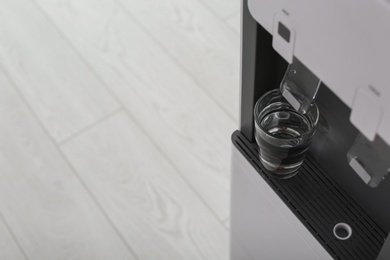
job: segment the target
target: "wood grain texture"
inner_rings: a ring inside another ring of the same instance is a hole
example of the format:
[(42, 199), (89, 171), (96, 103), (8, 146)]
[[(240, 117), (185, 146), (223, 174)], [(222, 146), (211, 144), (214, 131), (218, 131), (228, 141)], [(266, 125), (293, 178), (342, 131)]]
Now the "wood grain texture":
[(240, 12), (239, 10), (235, 12), (230, 16), (225, 19), (226, 23), (238, 34), (240, 34), (240, 28), (241, 24), (240, 17)]
[(0, 4), (0, 62), (2, 63), (51, 135), (56, 141), (60, 141), (75, 133), (102, 117), (119, 107), (102, 85), (68, 45), (57, 31), (34, 5), (31, 1), (13, 0), (2, 0)]
[(225, 19), (226, 18), (230, 16), (239, 10), (239, 8), (241, 0), (200, 0), (203, 4), (207, 6), (212, 10), (220, 17)]
[(239, 72), (239, 37), (225, 23), (218, 19), (203, 5), (196, 0), (149, 0), (139, 1), (117, 0), (123, 7), (127, 9), (127, 14), (134, 18), (140, 26), (159, 42), (175, 61), (182, 66), (201, 87), (205, 91), (213, 98), (215, 103), (220, 105), (235, 122), (238, 122), (238, 100), (239, 86), (238, 82)]
[(180, 172), (209, 207), (222, 221), (229, 216), (229, 208), (230, 136), (236, 127), (232, 121), (171, 58), (158, 43), (154, 42), (136, 23), (111, 1), (93, 0), (61, 1), (61, 5), (47, 0), (39, 0), (40, 5), (80, 51), (101, 77), (112, 89), (123, 104), (142, 126), (144, 130)]
[(131, 253), (70, 169), (37, 122), (35, 117), (31, 114), (12, 87), (4, 73), (0, 69), (0, 193), (0, 210), (16, 238), (29, 259), (136, 259)]
[(26, 259), (25, 255), (23, 253), (12, 236), (12, 235), (3, 220), (2, 216), (0, 216), (0, 259), (8, 260), (6, 259), (15, 260), (22, 260)]
[(225, 227), (229, 230), (230, 230), (230, 218), (229, 218), (227, 219), (223, 222), (223, 223)]
[(103, 123), (62, 146), (65, 153), (112, 220), (140, 259), (227, 259), (228, 245), (228, 235), (222, 224), (210, 213), (170, 164), (165, 160), (139, 128), (128, 118), (126, 114), (120, 113), (107, 120)]

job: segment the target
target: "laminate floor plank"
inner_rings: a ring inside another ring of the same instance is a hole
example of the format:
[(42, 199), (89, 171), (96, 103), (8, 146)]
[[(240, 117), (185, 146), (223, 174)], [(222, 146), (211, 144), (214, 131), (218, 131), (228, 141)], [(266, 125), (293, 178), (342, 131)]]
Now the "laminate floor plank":
[(241, 0), (200, 0), (203, 4), (207, 6), (221, 18), (225, 19), (230, 16), (234, 13), (238, 11), (240, 7), (240, 4)]
[(0, 217), (0, 259), (8, 260), (6, 259), (15, 260), (25, 260), (26, 258), (24, 254), (18, 246), (17, 243), (12, 236), (12, 235), (3, 220), (1, 216)]
[[(26, 255), (30, 259), (137, 259), (115, 230), (58, 151), (37, 120), (31, 113), (13, 87), (5, 74), (0, 69), (0, 195), (0, 211)], [(10, 239), (6, 243), (13, 243)]]
[(86, 59), (139, 123), (158, 148), (185, 178), (187, 182), (218, 217), (222, 221), (229, 216), (230, 150), (230, 136), (236, 127), (233, 122), (208, 95), (203, 92), (199, 87), (167, 53), (127, 15), (111, 1), (101, 0), (92, 0), (62, 1), (60, 4), (49, 0), (38, 0), (40, 5)]
[(223, 223), (228, 230), (230, 230), (230, 218), (226, 219)]
[(239, 72), (239, 36), (230, 29), (227, 24), (214, 16), (210, 10), (196, 0), (146, 0), (142, 1), (120, 0), (115, 0), (119, 3), (127, 10), (127, 14), (135, 19), (139, 25), (165, 49), (185, 70), (201, 87), (205, 91), (213, 98), (215, 103), (220, 105), (229, 116), (236, 122), (238, 122), (238, 100), (239, 86), (238, 82)]
[(118, 105), (98, 80), (68, 44), (64, 40), (61, 35), (47, 20), (43, 13), (38, 10), (32, 1), (14, 0), (2, 0), (0, 4), (0, 28), (1, 32), (0, 45), (0, 61), (16, 83), (18, 87), (53, 138), (58, 142), (62, 141), (107, 114), (117, 109)]
[(225, 19), (226, 22), (239, 36), (240, 32), (240, 28), (241, 24), (240, 17), (240, 12), (238, 9), (237, 11), (232, 14), (232, 15)]
[[(196, 1), (156, 0), (135, 1), (87, 0), (36, 0), (25, 2), (18, 0), (2, 0), (0, 5), (0, 126), (0, 209), (6, 224), (0, 222), (0, 259), (23, 259), (23, 251), (28, 259), (228, 259), (228, 235), (231, 132), (235, 131), (238, 112), (238, 34), (229, 28), (230, 13), (220, 14), (211, 7)], [(2, 253), (2, 245), (8, 249)]]
[(101, 124), (68, 142), (62, 146), (64, 152), (89, 188), (101, 204), (128, 243), (134, 250), (139, 259), (227, 259), (228, 245), (226, 229), (208, 210), (173, 167), (165, 159), (144, 134), (142, 130), (123, 112), (110, 118)]

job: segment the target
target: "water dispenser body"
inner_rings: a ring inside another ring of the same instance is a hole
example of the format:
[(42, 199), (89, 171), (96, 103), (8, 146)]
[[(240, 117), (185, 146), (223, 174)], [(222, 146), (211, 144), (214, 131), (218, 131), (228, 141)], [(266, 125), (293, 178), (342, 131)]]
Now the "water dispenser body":
[[(376, 1), (358, 0), (351, 5), (350, 1), (335, 1), (306, 0), (292, 1), (270, 0), (242, 0), (240, 125), (239, 131), (233, 134), (231, 232), (231, 259), (259, 259), (264, 256), (298, 259), (306, 254), (312, 255), (312, 259), (361, 259), (352, 252), (358, 251), (363, 259), (374, 259), (388, 245), (385, 241), (390, 230), (390, 181), (384, 178), (387, 172), (372, 173), (376, 168), (365, 168), (366, 153), (356, 155), (364, 147), (359, 140), (365, 140), (375, 152), (388, 154), (390, 139), (390, 101), (390, 88), (386, 86), (386, 73), (389, 69), (390, 51), (390, 36), (387, 29), (390, 25), (389, 5), (387, 1)], [(253, 107), (259, 97), (271, 89), (279, 88), (288, 66), (296, 58), (322, 81), (315, 98), (321, 114), (316, 134), (310, 149), (308, 162), (296, 179), (285, 182), (269, 179), (263, 174), (261, 165), (257, 163), (254, 135)], [(337, 224), (342, 227), (352, 226), (352, 236), (345, 240), (341, 240), (333, 234)], [(338, 196), (345, 197), (345, 204), (336, 202)], [(363, 233), (373, 231), (375, 236), (367, 238)], [(307, 184), (313, 186), (309, 189), (302, 186), (308, 178)], [(380, 185), (367, 185), (378, 181), (380, 175)], [(335, 212), (326, 217), (317, 215), (326, 214), (331, 211)], [(321, 187), (320, 178), (328, 187)], [(390, 162), (386, 155), (380, 160)], [(279, 241), (278, 247), (270, 246)], [(355, 158), (358, 166), (350, 159)], [(361, 234), (363, 241), (358, 239)]]

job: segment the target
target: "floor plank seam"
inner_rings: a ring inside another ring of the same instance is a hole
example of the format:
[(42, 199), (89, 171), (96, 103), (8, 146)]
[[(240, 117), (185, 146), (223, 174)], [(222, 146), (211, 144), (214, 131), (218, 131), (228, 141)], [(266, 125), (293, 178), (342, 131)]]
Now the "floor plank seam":
[[(160, 147), (148, 133), (144, 127), (140, 123), (125, 107), (122, 102), (111, 89), (106, 83), (97, 73), (94, 68), (92, 68), (88, 61), (85, 58), (67, 37), (62, 31), (52, 20), (40, 6), (39, 4), (33, 1), (44, 14), (45, 16), (56, 29), (56, 30), (60, 32), (62, 37), (66, 42), (83, 61), (88, 68), (97, 78), (102, 84), (118, 104), (123, 108), (126, 113), (137, 126), (144, 132), (148, 139), (152, 142), (155, 147), (160, 153), (175, 170), (176, 172), (191, 189), (205, 206), (225, 229), (227, 228), (222, 224), (220, 218), (216, 214), (204, 200), (186, 178), (182, 175), (180, 171), (176, 166), (169, 158), (161, 149)], [(235, 122), (234, 118), (225, 110), (221, 108), (221, 107), (217, 101), (210, 97), (210, 95), (206, 93), (208, 97), (212, 99), (215, 104), (218, 104), (218, 106), (223, 112), (227, 114), (230, 119)], [(124, 9), (126, 14), (129, 11), (120, 4), (117, 5)], [(173, 58), (173, 61), (179, 65), (182, 69), (182, 65)], [(135, 21), (139, 27), (139, 22), (132, 17), (129, 18)], [(196, 82), (192, 76), (189, 77), (199, 86), (200, 84)], [(151, 32), (147, 31), (148, 36), (150, 37), (150, 33)], [(166, 54), (171, 58), (171, 54)], [(141, 27), (145, 32), (145, 28)], [(160, 47), (161, 45), (159, 42), (158, 44)], [(156, 39), (151, 39), (154, 41)], [(166, 52), (165, 47), (164, 50)]]
[(113, 229), (118, 236), (129, 252), (135, 259), (140, 260), (138, 256), (131, 246), (127, 241), (120, 230), (119, 229), (111, 219), (108, 214), (103, 207), (99, 202), (95, 196), (94, 196), (92, 191), (88, 188), (88, 186), (84, 181), (72, 164), (61, 149), (58, 149), (60, 154), (64, 160), (68, 165), (78, 181), (85, 190), (86, 192), (91, 198), (104, 217)]
[(208, 204), (197, 191), (193, 186), (190, 181), (186, 178), (172, 161), (164, 152), (160, 147), (154, 140), (154, 139), (150, 137), (145, 129), (125, 107), (124, 111), (125, 111), (127, 116), (146, 134), (146, 136), (156, 149), (161, 155), (172, 167), (175, 171), (178, 176), (186, 183), (191, 190), (199, 199), (203, 204), (211, 213), (222, 226), (226, 229), (225, 225), (222, 224), (220, 219), (217, 215), (210, 207)]
[[(66, 171), (61, 171), (61, 177), (65, 176), (72, 179), (72, 183), (77, 185), (77, 191), (81, 192), (79, 198), (87, 198), (88, 204), (93, 206), (94, 211), (99, 218), (100, 222), (104, 224), (105, 229), (115, 240), (121, 250), (122, 255), (126, 255), (128, 257), (134, 257), (134, 259), (144, 259), (141, 253), (137, 251), (137, 243), (133, 243), (132, 240), (128, 240), (127, 235), (129, 230), (124, 231), (120, 224), (115, 217), (114, 213), (112, 212), (116, 212), (112, 210), (106, 205), (106, 200), (99, 197), (99, 192), (94, 189), (93, 181), (91, 181), (85, 177), (83, 169), (78, 167), (78, 165), (72, 158), (71, 154), (67, 153), (67, 145), (71, 146), (73, 144), (77, 144), (78, 141), (81, 141), (79, 147), (83, 147), (82, 145), (84, 138), (89, 136), (90, 132), (93, 132), (97, 130), (100, 130), (101, 124), (105, 123), (113, 117), (120, 113), (123, 115), (123, 119), (129, 118), (133, 123), (133, 129), (138, 127), (137, 131), (142, 131), (145, 137), (145, 143), (148, 141), (152, 144), (148, 146), (155, 149), (155, 154), (160, 157), (159, 160), (164, 161), (165, 159), (164, 165), (173, 167), (168, 171), (175, 175), (171, 175), (174, 180), (179, 181), (186, 191), (185, 194), (190, 194), (192, 200), (198, 207), (199, 205), (202, 213), (208, 216), (205, 219), (209, 221), (204, 223), (209, 223), (211, 222), (212, 226), (217, 228), (218, 235), (227, 233), (223, 231), (229, 230), (229, 225), (225, 224), (229, 221), (228, 213), (222, 212), (224, 213), (219, 214), (218, 207), (211, 206), (209, 205), (214, 205), (212, 200), (207, 199), (207, 196), (200, 196), (204, 193), (201, 191), (205, 190), (206, 194), (211, 191), (210, 195), (214, 193), (213, 189), (205, 189), (199, 188), (199, 182), (195, 179), (197, 181), (192, 182), (192, 177), (186, 173), (191, 173), (191, 167), (188, 167), (184, 164), (180, 164), (176, 158), (181, 158), (176, 156), (176, 152), (172, 153), (169, 144), (165, 142), (160, 143), (160, 139), (149, 128), (142, 118), (138, 117), (138, 113), (140, 110), (129, 108), (123, 104), (129, 105), (125, 100), (122, 100), (121, 94), (116, 92), (116, 85), (108, 83), (112, 81), (104, 76), (105, 74), (98, 73), (102, 71), (100, 71), (99, 67), (94, 67), (94, 60), (88, 54), (89, 52), (84, 50), (83, 47), (78, 45), (77, 39), (73, 38), (72, 31), (68, 31), (66, 25), (65, 27), (61, 26), (63, 24), (55, 19), (55, 14), (51, 13), (49, 9), (45, 9), (45, 4), (40, 3), (38, 0), (33, 0), (32, 5), (28, 8), (36, 10), (34, 18), (38, 18), (39, 24), (32, 23), (39, 32), (39, 26), (46, 22), (48, 25), (42, 28), (49, 28), (50, 34), (57, 36), (53, 38), (57, 41), (52, 41), (50, 42), (61, 43), (59, 46), (66, 47), (67, 51), (63, 53), (72, 54), (71, 64), (83, 65), (83, 72), (87, 73), (90, 79), (93, 79), (93, 83), (98, 85), (99, 89), (103, 91), (102, 92), (105, 97), (109, 97), (112, 104), (109, 108), (105, 110), (96, 116), (95, 114), (91, 113), (94, 117), (83, 124), (72, 128), (72, 130), (67, 132), (60, 137), (62, 138), (56, 138), (56, 135), (52, 133), (51, 128), (46, 125), (46, 121), (45, 114), (40, 114), (40, 110), (35, 106), (37, 100), (39, 103), (39, 99), (31, 98), (25, 90), (25, 88), (28, 88), (30, 84), (28, 81), (20, 81), (20, 79), (26, 77), (27, 74), (22, 73), (26, 71), (20, 70), (15, 72), (13, 67), (13, 63), (9, 64), (6, 62), (0, 62), (0, 72), (2, 68), (3, 69), (5, 77), (8, 78), (10, 83), (9, 88), (10, 92), (5, 92), (6, 94), (11, 93), (12, 100), (15, 100), (18, 105), (16, 107), (19, 113), (19, 107), (23, 117), (23, 121), (26, 117), (28, 119), (28, 123), (33, 123), (26, 126), (32, 125), (34, 131), (27, 131), (23, 130), (22, 132), (24, 135), (23, 137), (27, 136), (28, 140), (33, 140), (33, 144), (37, 143), (36, 140), (44, 140), (45, 147), (42, 146), (45, 151), (48, 149), (51, 153), (55, 154), (54, 158), (59, 159), (55, 162), (60, 163), (61, 167), (55, 169), (66, 169)], [(144, 32), (145, 36), (144, 40), (150, 41), (155, 43), (154, 47), (163, 54), (165, 59), (170, 61), (170, 64), (177, 65), (175, 69), (185, 78), (187, 83), (191, 86), (191, 90), (197, 90), (194, 92), (202, 98), (197, 97), (194, 101), (204, 100), (210, 103), (215, 111), (218, 111), (217, 115), (225, 121), (227, 122), (231, 119), (234, 124), (237, 120), (234, 113), (230, 112), (229, 107), (225, 108), (227, 103), (222, 101), (217, 97), (219, 96), (211, 93), (214, 93), (207, 88), (211, 85), (206, 80), (206, 84), (201, 84), (202, 78), (198, 77), (186, 64), (182, 62), (181, 58), (176, 55), (163, 40), (159, 41), (157, 37), (153, 37), (151, 26), (148, 30), (141, 26), (142, 19), (138, 17), (131, 13), (131, 8), (129, 5), (128, 8), (122, 8), (121, 15), (123, 12), (123, 17), (128, 16), (130, 20), (130, 22), (135, 21), (135, 28), (137, 27)], [(0, 211), (0, 223), (3, 219), (4, 226), (2, 227), (5, 232), (3, 232), (11, 234), (6, 236), (8, 242), (12, 242), (12, 248), (16, 253), (19, 248), (20, 252), (18, 254), (20, 258), (28, 259), (30, 257), (35, 258), (34, 254), (34, 250), (30, 252), (30, 242), (34, 242), (34, 239), (30, 240), (29, 235), (25, 231), (23, 223), (29, 223), (31, 222), (22, 221), (22, 226), (20, 221), (13, 221), (13, 215), (8, 211)], [(225, 31), (225, 26), (227, 26), (231, 29), (230, 23), (221, 21), (222, 18), (220, 18), (215, 14), (217, 9), (211, 10), (213, 6), (205, 7), (207, 1), (201, 4), (204, 8), (198, 8), (201, 13), (205, 8), (205, 12), (208, 12), (216, 18), (206, 16), (208, 17), (211, 22), (218, 24), (217, 28), (220, 28), (229, 38), (233, 38), (234, 35), (227, 29)], [(43, 164), (48, 162), (53, 157), (49, 156), (48, 157), (44, 156), (48, 153), (39, 153), (42, 151), (40, 149), (37, 154), (33, 153), (38, 159), (39, 163)], [(187, 143), (180, 141), (176, 142), (175, 136), (169, 136), (173, 139), (175, 144), (179, 151), (183, 151), (182, 147), (186, 147)], [(203, 257), (204, 258), (208, 258), (203, 253), (201, 247), (197, 247), (197, 242), (199, 238), (200, 233), (194, 232), (198, 236), (192, 241), (194, 245), (198, 250)], [(42, 205), (42, 201), (37, 200), (39, 207), (35, 208), (32, 212), (40, 212), (38, 208)], [(40, 235), (38, 237), (42, 238), (40, 230), (35, 228), (31, 230), (37, 231), (39, 232), (34, 232), (34, 235)], [(219, 194), (219, 188), (223, 188), (227, 185), (221, 185), (219, 186), (215, 185), (216, 189), (216, 194)], [(6, 116), (8, 111), (13, 111), (12, 107), (13, 105), (12, 103), (11, 106), (6, 106)], [(49, 110), (51, 106), (46, 104), (42, 104), (43, 109)], [(108, 135), (104, 135), (102, 138), (108, 142), (110, 142), (110, 136), (106, 137)], [(44, 46), (41, 41), (39, 46), (35, 45), (36, 48), (29, 48), (32, 49), (39, 49), (39, 47)], [(13, 147), (14, 143), (12, 142), (8, 142), (6, 147)], [(219, 203), (220, 207), (226, 209), (225, 203)], [(114, 8), (116, 4), (120, 7), (122, 6), (117, 3), (114, 3), (109, 6)], [(45, 94), (49, 96), (53, 94), (50, 89)], [(61, 193), (61, 198), (66, 198), (68, 194)], [(62, 103), (56, 104), (55, 102), (54, 107), (61, 107)], [(42, 77), (37, 82), (41, 82), (47, 78)], [(214, 170), (210, 173), (219, 173), (222, 171)], [(30, 135), (29, 133), (34, 132), (40, 133), (36, 135)], [(57, 117), (63, 122), (67, 118)], [(53, 212), (62, 214), (56, 208)], [(29, 216), (27, 214), (23, 220), (28, 220)], [(202, 228), (202, 233), (211, 232), (208, 230), (204, 231)], [(62, 205), (58, 205), (63, 209), (68, 209)], [(51, 220), (53, 219), (50, 214), (47, 219)], [(46, 249), (42, 247), (42, 253), (45, 253)], [(75, 115), (70, 113), (64, 113), (66, 117), (66, 115)], [(40, 239), (35, 241), (42, 242), (47, 242)], [(12, 41), (18, 42), (17, 37)], [(87, 204), (80, 203), (76, 205), (85, 205)], [(51, 236), (47, 238), (49, 239), (56, 238)], [(128, 153), (120, 153), (123, 155), (128, 155)], [(15, 121), (10, 121), (12, 126)], [(46, 210), (41, 212), (46, 215)], [(74, 223), (72, 222), (68, 222), (66, 218), (65, 221), (67, 223)], [(122, 5), (126, 6), (126, 3), (122, 2)], [(56, 79), (62, 80), (58, 77), (55, 77), (55, 81)], [(21, 150), (15, 150), (17, 154)], [(16, 171), (13, 167), (10, 171)], [(218, 239), (218, 241), (224, 241), (224, 239)], [(212, 247), (215, 248), (221, 248), (218, 243), (218, 247)], [(218, 149), (213, 149), (219, 152), (221, 151)], [(187, 165), (192, 166), (191, 163), (187, 163)], [(224, 23), (224, 26), (220, 25), (220, 23)], [(50, 64), (45, 60), (45, 64)], [(83, 161), (83, 156), (79, 157)], [(8, 203), (3, 205), (13, 205)], [(8, 218), (9, 222), (4, 218), (6, 217)], [(234, 22), (232, 18), (232, 23), (234, 26)], [(103, 157), (98, 157), (97, 160), (98, 160)], [(187, 203), (186, 205), (191, 205), (191, 203)], [(30, 226), (26, 225), (26, 227), (32, 227), (30, 224)], [(194, 229), (189, 231), (198, 231)], [(85, 92), (81, 92), (81, 96)], [(68, 96), (64, 95), (64, 99)], [(81, 106), (82, 110), (85, 106)], [(161, 122), (165, 123), (168, 121), (163, 121)], [(18, 129), (19, 125), (15, 125)], [(22, 228), (23, 232), (19, 232)], [(233, 8), (228, 8), (230, 11)], [(5, 53), (7, 58), (8, 53)], [(180, 126), (180, 123), (175, 125)], [(16, 173), (20, 172), (17, 169)], [(40, 184), (43, 183), (40, 179)], [(204, 239), (200, 238), (201, 242)], [(18, 14), (17, 10), (14, 12)], [(68, 104), (66, 101), (64, 105)], [(31, 191), (36, 192), (35, 189)], [(16, 203), (19, 202), (17, 198)], [(35, 214), (36, 217), (40, 215)], [(72, 225), (73, 228), (77, 226)], [(224, 13), (230, 13), (229, 11)], [(167, 45), (167, 48), (163, 47)], [(4, 60), (8, 61), (8, 58)], [(209, 82), (214, 84), (215, 82)], [(92, 108), (96, 108), (93, 105)], [(8, 209), (5, 206), (4, 209)], [(201, 220), (205, 220), (202, 217)], [(156, 239), (152, 240), (156, 242)], [(76, 240), (71, 242), (77, 242)], [(76, 246), (79, 246), (78, 242)], [(75, 117), (78, 118), (83, 118), (81, 117)], [(121, 138), (120, 134), (118, 137)], [(197, 7), (202, 7), (198, 5)], [(75, 81), (70, 81), (73, 83)], [(92, 139), (93, 143), (95, 141)], [(224, 145), (226, 143), (223, 141)], [(215, 147), (210, 145), (209, 145), (211, 147)], [(40, 170), (38, 168), (37, 172)], [(26, 236), (22, 234), (27, 234)], [(127, 18), (126, 21), (129, 21)], [(200, 180), (203, 181), (203, 178)], [(126, 215), (127, 218), (129, 215)], [(199, 53), (198, 51), (195, 53)], [(6, 99), (9, 97), (5, 97)], [(218, 145), (220, 144), (218, 141)], [(138, 152), (138, 148), (136, 151)], [(224, 173), (227, 171), (223, 171)], [(205, 181), (207, 181), (207, 177)], [(43, 190), (46, 188), (45, 186)], [(190, 215), (192, 216), (196, 214)], [(128, 15), (131, 14), (132, 16)], [(21, 29), (22, 27), (18, 28)], [(36, 138), (33, 137), (40, 137)], [(191, 160), (188, 161), (192, 162)], [(183, 181), (184, 183), (180, 182)]]
[(213, 16), (217, 17), (220, 21), (224, 23), (226, 21), (224, 20), (230, 19), (228, 18), (234, 15), (234, 12), (230, 13), (226, 15), (221, 15), (216, 12), (213, 8), (206, 4), (204, 0), (200, 0), (202, 1), (198, 1), (198, 3), (205, 7)]
[[(226, 229), (226, 226), (222, 224), (221, 219), (217, 215), (210, 207), (208, 204), (193, 186), (189, 180), (185, 177), (177, 167), (173, 161), (169, 158), (155, 141), (147, 132), (145, 128), (138, 122), (135, 117), (128, 109), (124, 108), (124, 110), (129, 117), (130, 117), (132, 121), (136, 123), (139, 128), (146, 134), (149, 140), (160, 153), (164, 158), (173, 168), (180, 177), (191, 189), (205, 206), (212, 214), (222, 226)], [(148, 30), (139, 24), (139, 23), (123, 5), (115, 1), (116, 4), (123, 9), (125, 14), (137, 24), (148, 36), (150, 38), (160, 46), (163, 50), (179, 67), (183, 69), (186, 73), (195, 83), (198, 87), (200, 85), (187, 70), (185, 70), (183, 66), (167, 51), (165, 47), (160, 44), (151, 34)], [(220, 109), (231, 119), (235, 122), (234, 118), (225, 110), (222, 107), (211, 95), (204, 90), (201, 86), (200, 89), (204, 91), (209, 98), (211, 98), (214, 103), (217, 104)], [(115, 99), (123, 105), (121, 101), (116, 97)], [(113, 93), (112, 94), (113, 96), (117, 96)]]
[[(146, 33), (148, 37), (152, 40), (164, 51), (166, 55), (170, 57), (173, 62), (183, 70), (186, 74), (199, 88), (201, 90), (215, 103), (222, 112), (226, 114), (229, 119), (234, 123), (236, 123), (236, 121), (234, 117), (234, 115), (230, 114), (223, 106), (220, 101), (216, 98), (205, 88), (203, 86), (192, 74), (169, 52), (167, 48), (156, 39), (151, 32), (136, 19), (127, 8), (116, 0), (115, 1), (115, 2), (131, 20), (132, 20)], [(228, 26), (227, 23), (226, 26)], [(231, 30), (233, 29), (228, 29)]]
[(99, 125), (105, 121), (109, 119), (114, 116), (120, 112), (124, 110), (124, 108), (122, 104), (119, 105), (121, 106), (117, 108), (98, 119), (96, 121), (89, 125), (83, 128), (64, 139), (58, 142), (57, 145), (60, 147), (65, 144), (69, 142), (86, 132)]
[(228, 218), (224, 220), (223, 223), (223, 224), (228, 231), (230, 230), (229, 225), (230, 227), (230, 218)]
[[(223, 21), (224, 23), (228, 20), (232, 18), (236, 15), (236, 12), (234, 12), (230, 14), (223, 18)], [(230, 25), (229, 28), (231, 28)], [(237, 12), (239, 12), (238, 10)]]
[(16, 84), (10, 76), (6, 69), (4, 69), (4, 73), (8, 76), (9, 80), (14, 88), (19, 97), (23, 103), (27, 108), (37, 123), (48, 138), (51, 143), (55, 148), (58, 152), (61, 157), (68, 166), (76, 178), (87, 194), (91, 199), (98, 209), (102, 214), (109, 224), (113, 229), (127, 249), (132, 256), (139, 260), (138, 256), (127, 242), (119, 230), (109, 217), (107, 213), (101, 205), (77, 172), (76, 170), (65, 155), (54, 139), (50, 134), (38, 117), (30, 105), (22, 94), (18, 88)]
[[(116, 0), (113, 2), (123, 10), (124, 14), (126, 15), (138, 25), (148, 36), (152, 40), (171, 58), (173, 62), (181, 68), (186, 74), (215, 104), (217, 104), (218, 108), (222, 110), (233, 123), (236, 123), (235, 117), (228, 112), (216, 98), (213, 97), (202, 85), (188, 70), (184, 68), (180, 62), (174, 57), (172, 55), (160, 42), (156, 40), (147, 28), (146, 28), (136, 19), (132, 16), (130, 11), (120, 3)], [(102, 78), (98, 74), (85, 58), (69, 39), (66, 35), (57, 25), (40, 5), (40, 4), (33, 0), (34, 5), (37, 7), (48, 21), (55, 29), (64, 40), (75, 53), (83, 62), (88, 68), (106, 88), (106, 89), (110, 89)], [(112, 91), (110, 91), (111, 96), (118, 102), (118, 98), (114, 97)]]
[[(235, 16), (236, 12), (233, 12), (227, 15), (223, 16), (220, 15), (209, 6), (208, 5), (203, 2), (205, 1), (199, 1), (199, 5), (200, 4), (205, 7), (204, 8), (208, 9), (208, 10), (213, 16), (217, 17), (220, 22), (222, 23), (230, 30), (235, 34), (237, 35), (237, 31), (233, 28), (226, 22), (231, 18)], [(241, 10), (237, 10), (238, 13)], [(239, 37), (239, 32), (238, 35)]]
[(12, 230), (4, 216), (0, 210), (0, 218), (3, 222), (5, 226), (10, 234), (15, 243), (22, 254), (24, 258), (24, 259), (28, 260), (29, 259), (23, 248), (19, 242), (17, 238)]
[(57, 32), (59, 35), (75, 54), (88, 69), (105, 88), (109, 93), (112, 98), (122, 107), (123, 107), (123, 105), (120, 101), (113, 93), (109, 87), (106, 83), (99, 75), (96, 71), (90, 64), (89, 62), (79, 50), (75, 46), (71, 40), (70, 41), (67, 35), (66, 35), (46, 12), (36, 0), (31, 1), (43, 15), (45, 18)]

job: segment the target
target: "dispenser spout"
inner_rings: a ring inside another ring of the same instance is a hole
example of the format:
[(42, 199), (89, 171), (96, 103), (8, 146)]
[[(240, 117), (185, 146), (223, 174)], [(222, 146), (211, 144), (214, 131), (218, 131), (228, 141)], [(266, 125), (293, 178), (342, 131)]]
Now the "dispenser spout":
[(348, 152), (347, 157), (350, 166), (359, 176), (366, 184), (373, 188), (378, 186), (385, 178), (390, 171), (390, 147), (385, 143), (381, 137), (377, 136), (375, 137), (374, 141), (369, 141), (363, 134), (359, 134)]
[(283, 96), (299, 113), (304, 114), (310, 109), (311, 105), (315, 98), (321, 83), (320, 79), (315, 75), (304, 65), (300, 61), (294, 57), (292, 63), (288, 67), (280, 86), (280, 90)]

